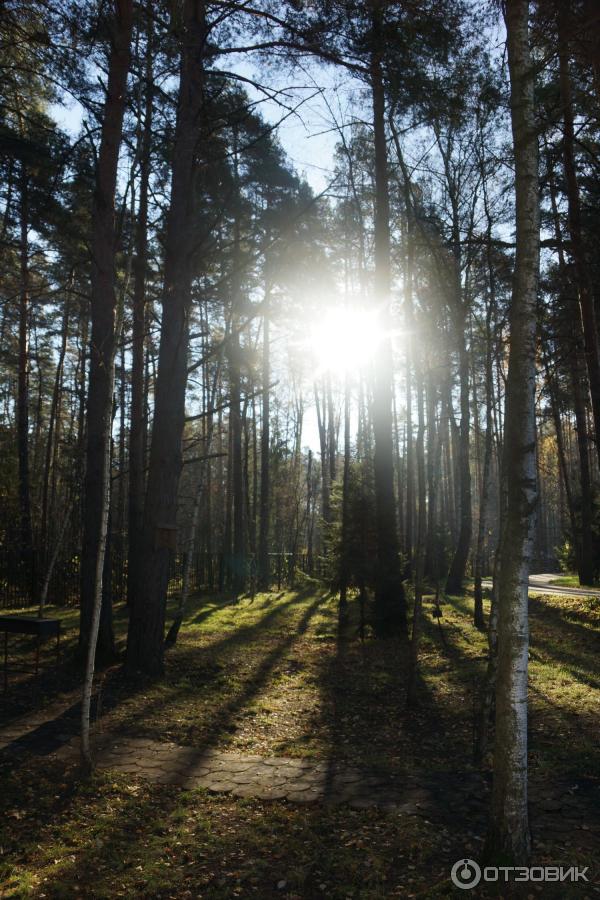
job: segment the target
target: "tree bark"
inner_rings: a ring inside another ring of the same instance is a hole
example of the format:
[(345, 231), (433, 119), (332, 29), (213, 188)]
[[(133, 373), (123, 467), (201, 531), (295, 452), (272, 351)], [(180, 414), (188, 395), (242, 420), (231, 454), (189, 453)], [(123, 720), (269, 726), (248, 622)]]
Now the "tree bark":
[(238, 130), (234, 128), (233, 144), (234, 166), (234, 180), (237, 205), (234, 222), (234, 243), (232, 255), (231, 298), (232, 331), (228, 347), (229, 353), (230, 412), (229, 417), (229, 424), (232, 434), (233, 547), (231, 561), (231, 579), (233, 588), (236, 593), (241, 593), (244, 589), (246, 577), (245, 568), (245, 513), (242, 445), (241, 374), (241, 351), (239, 327), (239, 317), (241, 297), (241, 250), (240, 243), (241, 229), (239, 204), (240, 200), (238, 165)]
[(419, 668), (419, 652), (423, 625), (422, 620), (422, 605), (427, 523), (426, 478), (424, 442), (425, 444), (425, 419), (423, 393), (423, 375), (421, 365), (417, 365), (416, 377), (418, 381), (417, 388), (418, 426), (416, 445), (418, 506), (417, 521), (417, 541), (415, 551), (414, 604), (407, 687), (407, 706), (414, 709), (418, 704), (417, 692)]
[(270, 584), (269, 547), (270, 495), (270, 394), (269, 390), (270, 378), (270, 329), (269, 312), (270, 285), (266, 285), (264, 301), (263, 332), (262, 378), (262, 410), (261, 433), (260, 468), (260, 500), (259, 529), (258, 568), (258, 577), (257, 581), (259, 590), (266, 591)]
[(380, 325), (385, 336), (380, 345), (375, 369), (373, 394), (374, 472), (376, 508), (377, 567), (375, 597), (375, 621), (377, 633), (381, 636), (407, 632), (406, 603), (400, 565), (394, 489), (394, 471), (392, 393), (393, 382), (390, 303), (391, 273), (389, 209), (389, 194), (385, 124), (385, 98), (382, 67), (380, 34), (382, 13), (381, 4), (375, 1), (373, 20), (373, 46), (371, 80), (375, 152), (375, 199), (374, 222), (375, 257), (375, 302), (380, 315)]
[(460, 308), (456, 314), (456, 330), (459, 343), (459, 363), (460, 405), (461, 415), (458, 439), (458, 486), (459, 530), (458, 539), (447, 580), (446, 591), (451, 594), (459, 594), (462, 590), (470, 550), (472, 531), (472, 512), (470, 454), (469, 354), (466, 344), (466, 301), (462, 302), (459, 297)]
[(571, 241), (571, 252), (574, 264), (584, 340), (584, 348), (589, 380), (597, 454), (600, 463), (600, 354), (598, 342), (598, 329), (592, 280), (583, 240), (581, 220), (581, 206), (574, 151), (574, 127), (569, 66), (569, 47), (568, 40), (570, 17), (568, 4), (559, 2), (557, 19), (558, 31), (559, 73), (560, 93), (563, 116), (563, 159), (568, 207), (568, 222)]
[(30, 461), (29, 456), (29, 371), (30, 367), (29, 338), (30, 295), (29, 286), (29, 181), (25, 164), (21, 162), (20, 197), (20, 244), (19, 248), (21, 277), (19, 309), (18, 357), (17, 406), (18, 493), (19, 497), (20, 535), (19, 560), (21, 570), (20, 577), (22, 587), (31, 602), (35, 601), (36, 584), (31, 507)]
[(135, 251), (133, 270), (131, 379), (130, 429), (129, 434), (128, 530), (128, 602), (130, 602), (136, 580), (140, 554), (143, 523), (146, 415), (144, 390), (146, 311), (146, 293), (148, 226), (148, 204), (152, 131), (152, 62), (151, 23), (148, 19), (145, 73), (145, 97), (143, 126), (140, 140), (139, 163), (140, 167), (139, 200), (136, 226)]
[[(330, 495), (330, 469), (327, 436), (328, 433), (326, 425), (326, 404), (324, 399), (321, 408), (317, 386), (315, 381), (314, 391), (321, 456), (321, 483), (322, 505), (321, 513), (325, 532), (331, 520)], [(321, 554), (325, 554), (325, 542), (322, 538)]]
[(172, 172), (171, 197), (167, 226), (160, 348), (155, 393), (155, 405), (143, 526), (141, 564), (134, 592), (128, 632), (127, 668), (155, 676), (163, 673), (165, 605), (176, 520), (178, 488), (182, 465), (182, 440), (185, 416), (185, 398), (188, 366), (189, 318), (195, 228), (196, 154), (201, 133), (204, 89), (203, 56), (206, 37), (204, 0), (185, 0), (183, 7), (181, 65)]
[(477, 628), (484, 629), (482, 580), (483, 572), (486, 520), (491, 491), (491, 466), (493, 450), (493, 350), (492, 346), (493, 336), (493, 313), (496, 308), (496, 276), (492, 258), (492, 220), (489, 207), (484, 157), (481, 161), (484, 205), (487, 223), (486, 259), (488, 272), (488, 287), (489, 293), (486, 314), (485, 396), (486, 414), (484, 448), (484, 457), (481, 481), (478, 528), (474, 570), (474, 623)]
[(529, 45), (529, 0), (507, 0), (505, 13), (511, 94), (511, 117), (515, 162), (516, 226), (516, 254), (510, 317), (510, 345), (507, 387), (503, 462), (507, 496), (498, 575), (498, 664), (496, 690), (496, 732), (491, 815), (486, 844), (486, 857), (511, 865), (524, 864), (529, 857), (530, 845), (527, 799), (528, 578), (533, 541), (536, 497), (535, 462), (535, 379), (536, 321), (540, 235), (537, 128), (535, 118), (533, 71)]
[(344, 450), (342, 496), (341, 529), (340, 574), (340, 596), (339, 607), (340, 619), (345, 615), (347, 608), (347, 595), (350, 578), (350, 561), (348, 548), (350, 527), (350, 475), (351, 453), (350, 430), (350, 393), (349, 374), (346, 373), (344, 388)]
[(229, 424), (231, 429), (233, 522), (232, 536), (233, 540), (232, 553), (230, 561), (232, 586), (236, 593), (243, 591), (245, 583), (244, 501), (244, 487), (242, 453), (241, 383), (240, 362), (241, 350), (237, 328), (234, 320), (234, 326), (229, 348), (230, 404)]
[(60, 433), (60, 412), (63, 372), (67, 346), (70, 308), (70, 293), (73, 277), (71, 272), (70, 283), (65, 296), (65, 303), (61, 328), (61, 341), (54, 382), (49, 418), (44, 470), (44, 480), (42, 496), (41, 534), (42, 554), (44, 565), (48, 564), (51, 543), (48, 531), (48, 522), (51, 517), (54, 494), (50, 487), (56, 483), (55, 465), (57, 458), (57, 449)]
[(115, 291), (115, 199), (119, 151), (121, 145), (131, 47), (133, 13), (131, 0), (116, 0), (111, 27), (111, 45), (106, 98), (103, 119), (92, 214), (91, 313), (90, 369), (87, 405), (87, 439), (84, 490), (84, 518), (81, 578), (81, 612), (79, 642), (80, 652), (88, 655), (88, 675), (91, 647), (104, 661), (114, 657), (114, 646), (110, 617), (99, 613), (97, 630), (95, 607), (97, 597), (102, 595), (102, 576), (106, 543), (104, 505), (110, 493), (110, 462), (106, 467), (106, 458), (110, 453), (114, 377), (116, 296)]
[(545, 364), (555, 425), (559, 463), (563, 476), (573, 538), (575, 545), (578, 574), (581, 586), (593, 584), (595, 580), (593, 534), (593, 499), (590, 467), (589, 444), (586, 416), (586, 399), (588, 395), (588, 380), (582, 345), (583, 341), (581, 321), (577, 304), (577, 298), (571, 288), (564, 251), (556, 195), (555, 181), (551, 172), (549, 178), (549, 190), (554, 227), (558, 251), (558, 258), (566, 333), (565, 337), (571, 347), (568, 357), (577, 434), (577, 442), (580, 465), (579, 469), (580, 479), (581, 517), (578, 522), (565, 457), (557, 394), (551, 382), (548, 362), (545, 358)]
[(591, 64), (593, 73), (595, 90), (597, 95), (597, 101), (600, 105), (600, 0), (584, 0), (584, 14), (582, 23), (584, 31), (584, 38), (587, 44), (587, 55)]

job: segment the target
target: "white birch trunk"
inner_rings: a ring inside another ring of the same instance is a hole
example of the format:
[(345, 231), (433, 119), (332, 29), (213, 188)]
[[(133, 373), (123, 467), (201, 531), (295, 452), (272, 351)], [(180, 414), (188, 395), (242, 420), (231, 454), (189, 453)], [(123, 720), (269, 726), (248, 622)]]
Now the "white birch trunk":
[(48, 565), (39, 600), (38, 617), (42, 619), (47, 600), (48, 592), (51, 579), (62, 543), (66, 532), (67, 526), (69, 522), (71, 513), (71, 507), (65, 512), (58, 538), (55, 545), (52, 556)]
[[(111, 464), (111, 445), (112, 409), (106, 417), (105, 453), (103, 463), (103, 492), (98, 549), (96, 560), (92, 617), (83, 683), (81, 713), (81, 744), (80, 748), (82, 768), (89, 773), (94, 768), (90, 744), (90, 713), (96, 654), (102, 603), (104, 562), (106, 550), (110, 504), (111, 480), (110, 474)], [(114, 381), (114, 357), (113, 357), (110, 374), (111, 394)]]
[(513, 865), (525, 863), (530, 853), (527, 794), (528, 580), (533, 541), (536, 497), (535, 422), (535, 367), (536, 313), (539, 272), (539, 215), (538, 140), (535, 120), (533, 70), (529, 46), (529, 0), (507, 0), (505, 13), (511, 93), (511, 115), (515, 162), (516, 220), (516, 254), (510, 320), (510, 349), (507, 388), (503, 463), (507, 502), (501, 545), (498, 578), (498, 659), (496, 697), (496, 729), (492, 810), (486, 849), (487, 856)]
[(165, 639), (165, 648), (171, 647), (175, 645), (182, 624), (185, 616), (189, 594), (192, 562), (196, 544), (196, 536), (200, 513), (202, 497), (204, 490), (204, 478), (201, 477), (195, 496), (192, 517), (185, 545), (185, 550), (181, 592), (174, 620)]

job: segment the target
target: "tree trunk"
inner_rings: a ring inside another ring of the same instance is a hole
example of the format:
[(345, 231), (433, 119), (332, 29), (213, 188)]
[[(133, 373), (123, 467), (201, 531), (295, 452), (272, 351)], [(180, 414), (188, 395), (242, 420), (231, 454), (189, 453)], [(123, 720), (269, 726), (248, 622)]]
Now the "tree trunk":
[(505, 13), (511, 94), (511, 116), (515, 164), (516, 222), (516, 254), (510, 317), (510, 345), (506, 403), (503, 474), (506, 484), (507, 504), (503, 527), (498, 578), (498, 664), (496, 690), (496, 732), (491, 816), (486, 844), (486, 856), (509, 865), (525, 864), (530, 852), (527, 794), (528, 577), (533, 541), (536, 494), (535, 471), (535, 373), (537, 292), (539, 275), (539, 199), (537, 126), (535, 118), (533, 69), (529, 46), (529, 0), (507, 0)]
[(348, 553), (350, 522), (350, 508), (349, 504), (351, 451), (350, 436), (350, 393), (349, 376), (346, 372), (344, 391), (344, 450), (342, 498), (341, 533), (340, 578), (340, 602), (339, 607), (340, 617), (344, 616), (347, 608), (347, 594), (350, 578), (350, 561)]
[(60, 529), (51, 555), (48, 561), (40, 595), (38, 609), (38, 617), (42, 618), (47, 601), (50, 583), (58, 557), (69, 523), (72, 510), (71, 507), (67, 507), (64, 511), (61, 521)]
[(487, 223), (486, 261), (487, 259), (489, 297), (486, 313), (485, 397), (486, 415), (483, 468), (482, 472), (478, 527), (474, 571), (474, 623), (477, 628), (484, 629), (482, 585), (486, 522), (491, 490), (491, 466), (493, 450), (493, 350), (492, 346), (493, 336), (493, 313), (496, 308), (496, 276), (492, 256), (492, 220), (489, 208), (484, 160), (481, 158), (484, 205)]
[(469, 356), (466, 344), (466, 307), (461, 302), (461, 308), (457, 323), (457, 332), (459, 343), (459, 370), (461, 415), (458, 444), (459, 526), (458, 541), (447, 578), (446, 591), (451, 594), (459, 594), (462, 590), (470, 550), (472, 530), (471, 480), (470, 463), (470, 414), (469, 391)]
[(417, 523), (417, 541), (415, 552), (414, 601), (412, 631), (410, 649), (407, 690), (407, 707), (412, 708), (417, 707), (417, 697), (419, 652), (422, 629), (422, 604), (427, 522), (426, 481), (424, 439), (425, 435), (425, 421), (423, 391), (423, 372), (418, 363), (416, 374), (417, 380), (418, 429), (416, 444), (418, 504)]
[(148, 19), (145, 76), (145, 100), (143, 126), (140, 138), (139, 162), (140, 168), (139, 196), (133, 269), (131, 380), (130, 430), (129, 435), (128, 524), (128, 602), (130, 603), (136, 580), (140, 554), (143, 524), (146, 413), (144, 391), (146, 311), (146, 291), (148, 227), (148, 204), (152, 131), (152, 69), (151, 24)]
[(307, 531), (307, 554), (306, 567), (309, 575), (313, 575), (314, 565), (313, 545), (314, 523), (313, 500), (312, 467), (312, 461), (313, 459), (312, 452), (309, 448), (308, 454), (307, 467), (307, 487), (306, 492), (307, 496), (306, 505)]
[(20, 532), (19, 560), (21, 569), (20, 578), (22, 588), (31, 603), (35, 601), (36, 586), (31, 509), (31, 496), (29, 446), (29, 325), (30, 307), (29, 284), (29, 195), (28, 176), (24, 163), (21, 163), (20, 206), (20, 267), (21, 277), (19, 311), (18, 356), (17, 414), (18, 472), (18, 481)]
[[(404, 551), (406, 559), (406, 575), (411, 575), (413, 553), (415, 512), (415, 471), (412, 410), (413, 397), (412, 374), (413, 365), (411, 340), (408, 340), (406, 350), (406, 503), (405, 514)], [(404, 281), (405, 323), (406, 332), (410, 334), (414, 326), (413, 319), (412, 296), (414, 249), (414, 245), (410, 225), (407, 232), (407, 245)]]
[(434, 379), (433, 371), (429, 371), (426, 397), (427, 401), (427, 430), (428, 436), (427, 459), (427, 492), (428, 496), (427, 507), (426, 544), (424, 567), (424, 576), (432, 577), (437, 587), (441, 578), (437, 529), (438, 515), (437, 511), (439, 483), (441, 474), (441, 435), (436, 426), (436, 411), (438, 403), (438, 389)]
[(337, 433), (335, 421), (335, 417), (330, 373), (327, 373), (326, 384), (327, 417), (328, 423), (328, 444), (330, 479), (330, 484), (333, 485), (337, 476), (336, 468), (337, 446)]
[(258, 588), (262, 591), (268, 590), (270, 582), (269, 551), (270, 486), (270, 394), (269, 390), (270, 376), (270, 333), (269, 308), (270, 286), (267, 285), (264, 301), (262, 377), (262, 411), (261, 434), (260, 469), (260, 503), (259, 526), (258, 571)]
[(584, 339), (584, 344), (591, 398), (597, 454), (600, 462), (600, 355), (598, 343), (598, 329), (592, 280), (583, 240), (581, 220), (581, 207), (574, 152), (574, 127), (569, 66), (569, 54), (568, 37), (570, 25), (569, 5), (561, 2), (557, 8), (560, 95), (563, 115), (563, 159), (568, 207), (568, 222), (571, 241), (571, 252), (574, 263)]
[(375, 369), (373, 394), (374, 472), (376, 509), (377, 571), (375, 597), (376, 628), (379, 635), (386, 636), (407, 630), (405, 596), (402, 581), (398, 542), (394, 488), (394, 471), (392, 393), (393, 382), (390, 301), (391, 274), (388, 176), (385, 125), (385, 99), (379, 37), (382, 13), (380, 3), (375, 3), (372, 36), (375, 49), (372, 56), (371, 82), (374, 126), (375, 156), (375, 199), (374, 222), (375, 257), (375, 302), (380, 314), (380, 325), (385, 336), (380, 345)]
[(491, 328), (491, 299), (486, 321), (487, 337), (486, 360), (486, 386), (485, 390), (486, 400), (486, 426), (484, 444), (484, 457), (481, 481), (481, 489), (474, 571), (474, 625), (481, 630), (485, 627), (483, 611), (483, 595), (482, 588), (483, 568), (487, 513), (491, 490), (491, 467), (493, 448), (492, 399), (492, 390), (491, 385), (492, 377)]
[(566, 340), (572, 345), (568, 355), (580, 466), (581, 520), (577, 518), (565, 457), (557, 395), (550, 380), (550, 372), (547, 358), (545, 365), (556, 432), (559, 463), (563, 476), (573, 539), (575, 544), (578, 574), (581, 586), (593, 584), (595, 580), (593, 534), (593, 498), (591, 484), (589, 445), (586, 416), (586, 398), (588, 394), (588, 382), (585, 362), (582, 351), (582, 330), (577, 301), (571, 290), (564, 253), (554, 178), (550, 172), (549, 188), (555, 235), (557, 240), (559, 269), (564, 308), (563, 313), (567, 329)]
[(103, 580), (104, 576), (106, 543), (109, 527), (110, 503), (110, 466), (111, 458), (109, 425), (107, 429), (107, 439), (104, 443), (104, 466), (102, 474), (103, 493), (100, 514), (98, 551), (95, 562), (94, 593), (82, 693), (81, 714), (81, 740), (80, 751), (82, 768), (88, 775), (93, 769), (93, 761), (90, 738), (90, 719), (93, 682), (103, 600)]
[(594, 583), (595, 577), (593, 531), (593, 497), (586, 409), (587, 382), (584, 364), (581, 354), (581, 348), (575, 336), (573, 350), (569, 355), (573, 401), (577, 434), (577, 442), (579, 461), (581, 500), (581, 523), (573, 535), (574, 542), (580, 538), (579, 569), (579, 576), (581, 585), (590, 585)]
[(235, 317), (234, 326), (229, 348), (230, 400), (230, 412), (229, 423), (232, 435), (231, 441), (232, 459), (233, 541), (231, 561), (231, 575), (232, 587), (236, 593), (242, 592), (245, 584), (244, 501), (244, 490), (242, 452), (241, 384), (240, 365), (241, 350)]
[[(331, 520), (330, 497), (330, 471), (326, 422), (326, 405), (324, 400), (321, 408), (316, 382), (314, 388), (315, 402), (321, 454), (321, 468), (322, 508), (321, 512), (324, 526), (326, 531)], [(321, 554), (324, 555), (325, 551), (324, 541), (322, 540)]]
[[(241, 282), (240, 211), (238, 206), (235, 213), (234, 226), (234, 242), (232, 256), (231, 291), (232, 331), (229, 343), (230, 414), (229, 423), (232, 434), (232, 479), (233, 501), (233, 551), (231, 561), (231, 573), (233, 590), (238, 594), (244, 590), (245, 582), (245, 538), (244, 534), (245, 514), (242, 442), (241, 377), (241, 350), (239, 328), (239, 316), (241, 297)], [(233, 143), (234, 167), (234, 180), (237, 204), (240, 200), (238, 165), (238, 139), (237, 128), (234, 128)]]
[[(111, 23), (112, 37), (107, 88), (96, 177), (92, 218), (91, 315), (90, 370), (87, 404), (87, 439), (84, 493), (84, 519), (81, 576), (81, 612), (79, 642), (80, 652), (87, 655), (86, 678), (89, 673), (91, 649), (106, 661), (115, 655), (109, 616), (94, 612), (97, 598), (102, 596), (102, 577), (106, 537), (102, 530), (108, 520), (108, 513), (104, 516), (104, 506), (110, 496), (110, 453), (114, 375), (116, 298), (115, 291), (115, 199), (119, 151), (121, 143), (130, 57), (133, 12), (131, 0), (120, 0), (115, 5), (115, 14)], [(93, 675), (94, 657), (91, 662)]]
[(127, 668), (152, 675), (163, 674), (165, 608), (170, 565), (175, 537), (178, 488), (182, 465), (182, 442), (185, 414), (185, 397), (187, 380), (192, 268), (195, 235), (196, 153), (201, 134), (204, 85), (202, 58), (206, 37), (204, 0), (184, 0), (182, 17), (182, 44), (177, 116), (173, 154), (171, 196), (167, 225), (160, 348), (155, 393), (155, 405), (145, 506), (140, 570), (133, 595), (128, 634)]
[(594, 79), (594, 84), (597, 96), (597, 101), (600, 105), (600, 0), (584, 0), (583, 36), (587, 46), (587, 54), (592, 67)]
[(61, 332), (61, 341), (54, 382), (49, 418), (44, 471), (44, 480), (42, 497), (41, 534), (42, 557), (46, 566), (50, 555), (50, 537), (48, 533), (48, 522), (51, 517), (54, 494), (50, 487), (56, 483), (55, 465), (57, 458), (57, 448), (60, 432), (60, 412), (63, 372), (67, 346), (70, 306), (70, 293), (73, 277), (71, 273), (69, 286), (66, 293)]

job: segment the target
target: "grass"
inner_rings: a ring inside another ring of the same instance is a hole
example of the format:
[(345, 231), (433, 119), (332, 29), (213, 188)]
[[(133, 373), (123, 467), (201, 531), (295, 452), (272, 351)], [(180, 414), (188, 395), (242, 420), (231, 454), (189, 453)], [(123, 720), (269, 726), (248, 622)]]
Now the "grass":
[[(357, 811), (341, 808), (313, 808), (212, 796), (201, 791), (184, 792), (135, 782), (118, 775), (96, 777), (92, 782), (59, 785), (60, 797), (53, 776), (64, 776), (50, 765), (41, 775), (41, 791), (47, 802), (24, 819), (16, 820), (3, 854), (12, 856), (13, 866), (2, 865), (6, 897), (187, 897), (226, 898), (237, 897), (374, 897), (407, 897), (427, 883), (446, 879), (449, 864), (466, 847), (446, 830), (415, 818), (394, 817), (375, 811)], [(13, 802), (18, 802), (25, 784), (17, 775), (12, 784)], [(471, 838), (466, 850), (473, 853), (478, 843)]]
[(550, 582), (551, 585), (556, 586), (579, 588), (583, 588), (598, 589), (598, 585), (581, 585), (577, 574), (567, 574), (553, 579)]
[[(195, 597), (177, 646), (168, 653), (164, 680), (128, 682), (116, 666), (104, 674), (102, 728), (186, 744), (270, 755), (329, 757), (405, 773), (466, 771), (470, 768), (473, 704), (485, 662), (486, 637), (471, 625), (472, 597), (449, 597), (440, 621), (433, 617), (433, 604), (425, 603), (419, 709), (409, 714), (405, 710), (406, 646), (402, 640), (359, 640), (355, 607), (341, 636), (335, 599), (311, 586), (235, 600), (230, 597)], [(86, 782), (58, 761), (24, 756), (19, 765), (4, 766), (0, 821), (0, 897), (191, 897), (378, 898), (450, 895), (448, 871), (458, 857), (480, 854), (482, 827), (459, 816), (449, 829), (420, 817), (345, 808), (304, 808), (281, 802), (243, 800), (146, 784), (117, 773), (106, 773)], [(599, 605), (591, 598), (541, 595), (531, 599), (530, 779), (539, 784), (584, 777), (595, 783), (600, 779), (600, 756), (597, 745)], [(55, 698), (76, 696), (79, 672), (67, 663), (61, 672), (14, 682), (4, 708), (7, 717)], [(536, 844), (536, 862), (590, 863), (575, 834), (568, 843), (549, 834)], [(77, 619), (74, 610), (59, 610), (66, 627), (66, 661), (75, 647)], [(122, 607), (115, 614), (118, 642), (124, 641), (126, 614)], [(570, 896), (564, 885), (556, 896)]]

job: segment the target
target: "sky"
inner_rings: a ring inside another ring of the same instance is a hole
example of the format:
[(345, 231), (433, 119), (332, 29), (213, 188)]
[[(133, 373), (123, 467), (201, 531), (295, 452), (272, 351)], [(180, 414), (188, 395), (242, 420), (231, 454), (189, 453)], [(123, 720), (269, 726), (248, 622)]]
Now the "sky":
[[(325, 192), (332, 185), (335, 147), (340, 138), (338, 129), (357, 119), (369, 121), (371, 117), (370, 105), (361, 84), (345, 70), (317, 63), (307, 63), (291, 72), (282, 71), (281, 67), (255, 55), (247, 54), (228, 56), (225, 68), (241, 77), (240, 83), (267, 123), (277, 125), (278, 138), (289, 161), (300, 176), (304, 177), (316, 195)], [(83, 118), (83, 109), (73, 99), (64, 105), (54, 104), (50, 112), (61, 127), (74, 136), (79, 134)], [(315, 409), (311, 404), (305, 414), (303, 444), (318, 452), (319, 442)], [(260, 84), (271, 94), (278, 92), (279, 100), (267, 98)], [(501, 35), (496, 35), (498, 47), (502, 44)]]
[[(336, 129), (338, 125), (349, 121), (351, 107), (357, 100), (357, 86), (345, 73), (343, 78), (331, 66), (307, 65), (299, 72), (283, 74), (274, 66), (261, 66), (258, 59), (228, 57), (227, 69), (258, 84), (264, 84), (271, 92), (284, 91), (283, 106), (275, 100), (265, 98), (264, 93), (245, 81), (241, 82), (252, 101), (260, 101), (257, 108), (268, 123), (278, 124), (277, 134), (285, 154), (299, 175), (304, 177), (316, 194), (326, 191), (333, 179), (334, 153), (339, 134)], [(84, 117), (84, 110), (73, 98), (65, 98), (64, 104), (53, 103), (49, 112), (59, 126), (74, 138), (79, 135)], [(303, 444), (318, 453), (320, 447), (315, 408), (311, 405), (305, 412), (303, 431)]]
[[(334, 150), (339, 137), (336, 131), (336, 123), (348, 122), (350, 113), (350, 104), (356, 101), (356, 86), (346, 75), (342, 78), (331, 66), (309, 65), (291, 75), (280, 74), (275, 67), (267, 67), (267, 73), (257, 60), (232, 56), (227, 59), (227, 69), (248, 80), (263, 85), (273, 94), (277, 91), (286, 92), (279, 103), (273, 99), (266, 98), (264, 93), (244, 79), (241, 83), (253, 102), (258, 102), (257, 109), (269, 124), (279, 123), (277, 133), (284, 151), (298, 173), (306, 179), (316, 193), (324, 191), (332, 179)], [(84, 116), (84, 110), (73, 97), (65, 97), (64, 102), (50, 104), (50, 113), (61, 128), (74, 137), (79, 134)]]
[[(332, 180), (335, 144), (339, 141), (338, 126), (350, 121), (351, 109), (357, 102), (357, 83), (330, 65), (307, 64), (292, 76), (278, 73), (275, 69), (269, 70), (266, 81), (271, 89), (289, 92), (291, 96), (285, 103), (296, 111), (289, 115), (276, 101), (267, 100), (259, 106), (261, 113), (268, 122), (280, 123), (277, 131), (280, 142), (288, 158), (298, 173), (306, 179), (316, 193), (324, 191)], [(240, 59), (235, 66), (235, 71), (258, 82), (263, 78), (257, 65), (248, 60)], [(261, 93), (250, 86), (244, 85), (252, 98), (260, 99)]]

